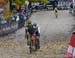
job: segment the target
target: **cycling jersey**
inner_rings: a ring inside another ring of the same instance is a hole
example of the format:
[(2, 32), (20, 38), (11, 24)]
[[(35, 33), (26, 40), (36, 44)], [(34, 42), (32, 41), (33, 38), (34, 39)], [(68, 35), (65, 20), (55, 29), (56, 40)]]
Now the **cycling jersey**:
[(57, 7), (56, 9), (55, 7), (54, 12), (57, 13), (58, 11)]

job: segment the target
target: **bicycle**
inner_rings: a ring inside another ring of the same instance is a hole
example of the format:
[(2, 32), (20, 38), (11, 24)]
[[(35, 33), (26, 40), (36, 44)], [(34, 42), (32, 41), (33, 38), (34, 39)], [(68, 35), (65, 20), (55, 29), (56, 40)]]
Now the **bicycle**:
[(27, 45), (29, 46), (29, 50), (30, 54), (35, 51), (36, 51), (40, 48), (38, 44), (39, 44), (39, 41), (37, 37), (35, 36), (37, 35), (32, 35), (28, 34), (26, 35), (27, 37)]
[(32, 35), (30, 42), (30, 48), (29, 46), (30, 52), (30, 54), (35, 51), (36, 51), (40, 48), (39, 45), (39, 40), (36, 35)]
[(55, 17), (58, 18), (58, 9), (56, 7), (54, 10)]
[(58, 18), (58, 12), (55, 12), (55, 17)]

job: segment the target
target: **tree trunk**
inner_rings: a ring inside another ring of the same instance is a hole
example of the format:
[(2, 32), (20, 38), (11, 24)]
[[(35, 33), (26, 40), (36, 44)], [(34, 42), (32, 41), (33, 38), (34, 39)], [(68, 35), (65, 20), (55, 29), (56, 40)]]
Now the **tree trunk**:
[(7, 12), (9, 9), (8, 10), (9, 6), (8, 0), (0, 0), (0, 7), (4, 8)]

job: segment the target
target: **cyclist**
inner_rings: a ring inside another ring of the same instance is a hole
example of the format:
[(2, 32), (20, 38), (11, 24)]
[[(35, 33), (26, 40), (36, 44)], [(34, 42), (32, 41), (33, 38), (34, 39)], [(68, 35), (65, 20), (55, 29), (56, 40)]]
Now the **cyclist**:
[(57, 19), (58, 16), (58, 11), (57, 6), (54, 10), (54, 13)]
[(28, 21), (28, 22), (25, 28), (25, 32), (26, 34), (25, 35), (27, 39), (27, 45), (29, 45), (29, 41), (31, 38), (33, 34), (33, 26), (31, 22), (32, 21)]
[(38, 24), (32, 24), (31, 21), (28, 21), (28, 23), (26, 27), (26, 31), (25, 29), (26, 33), (27, 42), (27, 46), (28, 44), (30, 49), (30, 54), (32, 50), (33, 50), (37, 51), (35, 50), (40, 49), (40, 40), (39, 42), (40, 33), (38, 29), (39, 29), (37, 25)]
[(35, 35), (36, 39), (35, 46), (37, 51), (37, 49), (40, 49), (40, 39), (39, 41), (40, 35), (40, 30), (39, 26), (35, 23), (33, 25), (33, 31)]
[(71, 3), (70, 6), (70, 12), (72, 15), (73, 7), (73, 3)]

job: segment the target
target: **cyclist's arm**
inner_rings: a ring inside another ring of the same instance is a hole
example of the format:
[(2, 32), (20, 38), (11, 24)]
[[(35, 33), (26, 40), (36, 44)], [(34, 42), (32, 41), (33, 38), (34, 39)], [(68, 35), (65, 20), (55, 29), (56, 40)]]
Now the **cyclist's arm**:
[(39, 34), (40, 33), (40, 29), (39, 25), (37, 25), (38, 29)]

